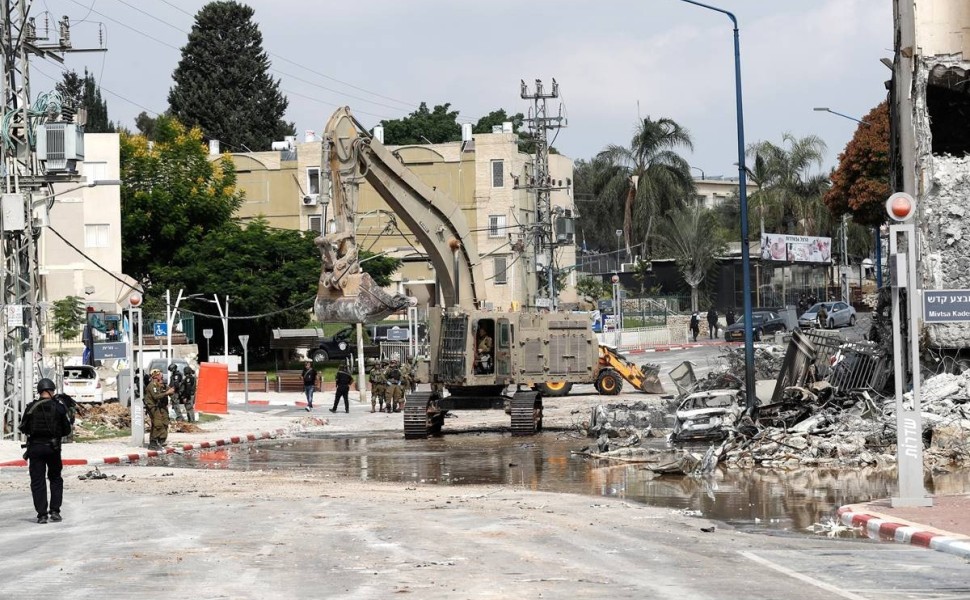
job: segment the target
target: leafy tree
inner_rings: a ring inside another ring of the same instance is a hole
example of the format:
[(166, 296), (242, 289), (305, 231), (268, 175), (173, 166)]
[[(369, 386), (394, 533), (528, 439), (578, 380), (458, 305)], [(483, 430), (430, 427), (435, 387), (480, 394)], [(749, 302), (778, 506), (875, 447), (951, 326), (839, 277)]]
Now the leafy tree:
[(135, 125), (139, 133), (147, 139), (150, 140), (154, 140), (155, 132), (158, 121), (158, 117), (151, 117), (146, 111), (142, 111), (135, 119)]
[(856, 223), (872, 226), (879, 226), (885, 221), (884, 202), (891, 192), (889, 183), (890, 163), (889, 147), (890, 133), (889, 102), (883, 102), (868, 113), (858, 127), (853, 137), (839, 156), (839, 165), (830, 175), (832, 186), (822, 200), (834, 215), (850, 213)]
[(691, 290), (691, 309), (697, 311), (699, 306), (698, 288), (716, 263), (716, 257), (724, 251), (725, 245), (712, 212), (695, 206), (672, 209), (667, 215), (663, 230), (659, 237), (661, 250), (668, 257), (674, 259), (681, 274)]
[(168, 98), (171, 114), (190, 127), (200, 127), (208, 139), (220, 139), (230, 148), (256, 151), (269, 149), (272, 142), (294, 133), (294, 125), (282, 120), (289, 102), (279, 90), (279, 80), (274, 80), (268, 73), (270, 64), (262, 45), (262, 35), (252, 19), (254, 11), (251, 7), (230, 0), (209, 2), (197, 14), (179, 63), (173, 74), (175, 84), (170, 90)]
[(824, 175), (811, 173), (812, 167), (821, 167), (826, 147), (824, 141), (817, 136), (811, 135), (799, 139), (789, 133), (784, 133), (781, 146), (767, 141), (757, 142), (748, 147), (747, 154), (754, 159), (755, 170), (747, 172), (759, 185), (759, 213), (781, 214), (781, 225), (785, 232), (815, 235), (826, 231), (826, 216), (819, 211), (822, 195), (828, 187), (827, 179)]
[(622, 176), (623, 168), (601, 157), (596, 157), (590, 160), (577, 160), (574, 165), (573, 193), (579, 217), (576, 222), (580, 230), (576, 240), (587, 250), (592, 249), (607, 253), (616, 251), (617, 241), (615, 231), (623, 226), (622, 214), (628, 185), (626, 179)]
[(220, 228), (230, 221), (234, 212), (242, 203), (241, 195), (235, 187), (236, 177), (233, 163), (227, 157), (220, 161), (209, 161), (207, 149), (202, 140), (202, 132), (197, 128), (189, 130), (176, 120), (164, 115), (157, 118), (156, 137), (151, 149), (145, 136), (122, 133), (120, 140), (122, 224), (122, 257), (124, 271), (150, 287), (157, 278), (158, 273), (172, 263), (177, 252), (183, 247), (197, 243), (209, 232)]
[[(694, 149), (689, 132), (671, 119), (664, 118), (654, 121), (648, 116), (637, 126), (629, 147), (610, 145), (598, 156), (623, 169), (616, 176), (626, 178), (626, 195), (623, 211), (623, 230), (627, 256), (632, 258), (632, 238), (642, 240), (645, 255), (649, 254), (649, 245), (654, 221), (674, 207), (682, 205), (685, 198), (693, 194), (694, 186), (688, 163), (675, 150), (679, 148)], [(645, 221), (646, 225), (642, 228), (637, 225)]]
[(435, 106), (433, 110), (429, 110), (425, 102), (421, 102), (418, 108), (405, 118), (390, 120), (382, 120), (381, 124), (384, 128), (384, 135), (385, 143), (389, 145), (399, 145), (452, 142), (461, 140), (461, 127), (456, 120), (460, 111), (450, 111), (450, 103)]
[(56, 84), (56, 88), (64, 100), (76, 109), (85, 109), (87, 113), (87, 118), (84, 130), (88, 133), (112, 133), (116, 130), (115, 126), (108, 118), (107, 105), (93, 76), (85, 69), (83, 78), (77, 72), (72, 70), (64, 72), (62, 81)]
[(52, 329), (58, 335), (59, 347), (63, 348), (63, 338), (74, 338), (79, 334), (81, 327), (85, 322), (85, 308), (83, 300), (79, 297), (75, 296), (68, 296), (52, 303), (53, 307), (53, 316)]
[(579, 295), (595, 303), (597, 300), (610, 298), (612, 294), (612, 285), (597, 277), (584, 276), (577, 279), (576, 290)]
[(509, 116), (505, 109), (498, 109), (480, 118), (473, 128), (473, 134), (487, 134), (492, 133), (493, 127), (502, 125), (506, 122), (511, 122), (513, 126), (513, 131), (518, 133), (521, 139), (525, 139), (522, 131), (524, 122), (524, 115), (521, 113)]

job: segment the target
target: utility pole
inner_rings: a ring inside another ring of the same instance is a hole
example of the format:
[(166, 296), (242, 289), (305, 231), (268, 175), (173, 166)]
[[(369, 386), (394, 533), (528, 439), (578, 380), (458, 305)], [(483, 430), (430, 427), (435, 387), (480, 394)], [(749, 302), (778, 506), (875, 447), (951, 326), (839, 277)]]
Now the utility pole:
[(69, 18), (63, 17), (51, 32), (45, 15), (44, 32), (39, 33), (35, 19), (30, 16), (32, 0), (0, 0), (0, 69), (0, 91), (3, 134), (0, 138), (0, 222), (0, 301), (4, 306), (0, 318), (0, 355), (2, 359), (2, 428), (0, 438), (17, 440), (21, 438), (17, 429), (24, 406), (34, 395), (34, 382), (42, 376), (43, 354), (42, 342), (43, 318), (41, 307), (42, 291), (38, 261), (38, 241), (53, 202), (53, 185), (60, 183), (75, 183), (81, 180), (76, 168), (78, 160), (83, 160), (83, 128), (73, 120), (74, 111), (63, 106), (58, 94), (45, 94), (32, 101), (30, 90), (29, 57), (35, 56), (63, 63), (62, 53), (75, 51), (71, 43)]
[(517, 185), (514, 189), (524, 189), (535, 194), (537, 235), (534, 242), (536, 257), (543, 255), (547, 263), (547, 281), (550, 309), (555, 310), (558, 306), (555, 279), (554, 252), (557, 242), (552, 220), (553, 216), (553, 208), (551, 204), (551, 191), (568, 189), (568, 186), (555, 185), (549, 173), (549, 148), (547, 132), (565, 127), (565, 118), (560, 115), (553, 117), (547, 117), (547, 100), (559, 98), (559, 85), (553, 78), (551, 92), (545, 92), (542, 81), (538, 79), (535, 82), (535, 91), (530, 93), (524, 80), (521, 81), (521, 98), (533, 101), (533, 107), (529, 109), (530, 117), (524, 120), (529, 126), (531, 138), (535, 146), (533, 161), (533, 174), (522, 187)]

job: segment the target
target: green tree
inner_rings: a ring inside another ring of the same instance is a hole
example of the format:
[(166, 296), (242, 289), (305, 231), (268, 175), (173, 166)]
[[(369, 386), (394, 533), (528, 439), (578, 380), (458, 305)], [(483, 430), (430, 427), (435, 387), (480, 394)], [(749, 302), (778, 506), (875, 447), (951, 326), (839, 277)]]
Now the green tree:
[(231, 160), (210, 161), (199, 128), (188, 129), (174, 119), (160, 115), (157, 121), (156, 138), (151, 148), (145, 136), (122, 133), (120, 141), (122, 224), (122, 257), (124, 271), (150, 287), (157, 279), (159, 272), (171, 264), (179, 249), (197, 243), (209, 232), (222, 227), (229, 222), (242, 201), (241, 195), (235, 186), (235, 169)]
[(891, 192), (889, 183), (890, 171), (890, 123), (888, 102), (883, 102), (868, 113), (858, 127), (853, 137), (839, 156), (839, 166), (831, 173), (832, 186), (822, 200), (834, 215), (851, 214), (854, 222), (871, 226), (881, 225), (886, 219), (884, 204)]
[(56, 84), (56, 88), (66, 102), (76, 109), (84, 109), (87, 114), (84, 129), (86, 133), (112, 133), (116, 130), (115, 126), (108, 118), (107, 103), (102, 97), (100, 89), (93, 76), (85, 69), (83, 78), (77, 72), (72, 70), (64, 72), (62, 81)]
[(85, 308), (83, 300), (79, 297), (75, 296), (68, 296), (52, 303), (53, 307), (53, 314), (52, 329), (58, 336), (59, 348), (63, 348), (63, 338), (75, 338), (79, 333), (85, 321)]
[(826, 148), (824, 141), (813, 135), (797, 138), (789, 133), (784, 133), (781, 146), (767, 141), (760, 141), (750, 145), (747, 151), (748, 156), (753, 158), (756, 171), (753, 178), (758, 178), (761, 212), (773, 211), (782, 215), (781, 222), (782, 228), (788, 233), (808, 235), (816, 235), (825, 231), (827, 223), (825, 214), (819, 211), (822, 195), (828, 187), (827, 178), (823, 175), (811, 172), (812, 168), (821, 166)]
[(382, 288), (392, 284), (391, 276), (401, 267), (402, 261), (386, 255), (379, 255), (362, 249), (359, 253), (359, 260), (363, 271), (369, 274), (376, 284)]
[(158, 121), (158, 117), (151, 117), (146, 111), (142, 111), (135, 119), (135, 125), (138, 132), (148, 140), (154, 140), (155, 132)]
[(716, 257), (724, 252), (725, 246), (713, 212), (695, 206), (691, 207), (682, 207), (671, 210), (667, 215), (663, 230), (659, 235), (660, 248), (666, 257), (674, 259), (681, 274), (691, 290), (691, 307), (695, 312), (699, 307), (698, 288), (716, 264)]
[(643, 255), (648, 256), (653, 224), (671, 208), (679, 206), (695, 192), (688, 162), (675, 151), (680, 148), (692, 150), (693, 146), (689, 132), (671, 119), (663, 118), (655, 121), (648, 117), (638, 124), (629, 147), (610, 145), (598, 156), (622, 168), (618, 176), (626, 179), (626, 195), (623, 211), (623, 232), (627, 258), (632, 257), (632, 239), (637, 238), (643, 245)]
[(461, 140), (461, 127), (457, 120), (460, 111), (450, 111), (450, 103), (435, 106), (433, 110), (429, 110), (426, 102), (421, 102), (417, 110), (413, 111), (410, 115), (401, 119), (382, 120), (381, 124), (384, 128), (384, 140), (387, 145), (400, 145), (453, 142)]
[(577, 242), (581, 248), (607, 253), (617, 252), (616, 230), (622, 229), (624, 204), (628, 187), (627, 181), (623, 176), (623, 168), (601, 157), (595, 157), (590, 160), (577, 160), (574, 166), (573, 193), (578, 215), (576, 222), (578, 229)]
[(175, 84), (170, 90), (168, 98), (171, 114), (190, 127), (199, 126), (207, 139), (219, 139), (232, 149), (257, 151), (269, 149), (272, 142), (294, 132), (293, 125), (282, 120), (289, 102), (279, 89), (280, 82), (268, 74), (270, 63), (262, 45), (262, 35), (253, 20), (254, 11), (251, 7), (230, 0), (207, 3), (197, 14), (179, 63), (172, 76)]
[(610, 298), (612, 294), (612, 288), (610, 284), (597, 277), (583, 276), (578, 278), (576, 286), (576, 290), (579, 295), (595, 304), (597, 300)]

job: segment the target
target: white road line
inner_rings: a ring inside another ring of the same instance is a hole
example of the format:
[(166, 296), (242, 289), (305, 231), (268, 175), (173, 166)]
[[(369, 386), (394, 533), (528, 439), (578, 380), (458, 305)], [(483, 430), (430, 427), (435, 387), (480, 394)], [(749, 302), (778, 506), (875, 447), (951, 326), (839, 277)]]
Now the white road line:
[(793, 570), (747, 551), (746, 550), (738, 553), (753, 561), (773, 569), (785, 575), (802, 581), (827, 591), (840, 597), (852, 600), (867, 600), (865, 597), (839, 588), (832, 585)]

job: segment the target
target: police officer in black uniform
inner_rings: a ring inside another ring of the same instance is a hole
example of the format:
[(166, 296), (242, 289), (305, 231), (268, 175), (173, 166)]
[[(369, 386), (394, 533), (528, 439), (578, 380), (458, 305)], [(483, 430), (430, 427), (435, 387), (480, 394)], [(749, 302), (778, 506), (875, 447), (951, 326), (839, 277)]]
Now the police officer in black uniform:
[[(23, 457), (29, 461), (30, 486), (38, 524), (44, 524), (51, 520), (57, 522), (62, 520), (60, 513), (63, 496), (63, 489), (61, 449), (61, 439), (71, 434), (71, 425), (64, 404), (54, 401), (56, 386), (52, 380), (43, 377), (37, 384), (38, 399), (30, 403), (26, 408), (19, 428), (21, 432), (27, 436), (27, 450)], [(45, 480), (45, 473), (50, 482), (50, 502), (48, 507), (47, 486)]]

